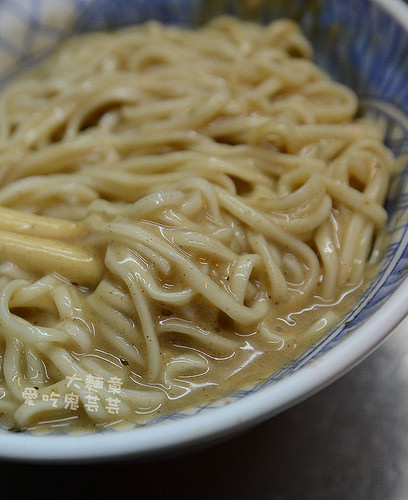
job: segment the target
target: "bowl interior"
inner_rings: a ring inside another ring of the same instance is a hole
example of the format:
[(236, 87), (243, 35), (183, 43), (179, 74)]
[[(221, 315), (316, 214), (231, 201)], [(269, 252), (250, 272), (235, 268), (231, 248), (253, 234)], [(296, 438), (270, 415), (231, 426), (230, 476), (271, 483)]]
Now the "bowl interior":
[[(35, 2), (23, 7), (20, 3), (6, 0), (0, 4), (0, 84), (5, 83), (20, 70), (33, 64), (50, 52), (57, 43), (71, 33), (113, 28), (154, 18), (165, 22), (188, 26), (201, 24), (219, 14), (226, 13), (265, 23), (277, 17), (290, 17), (299, 22), (315, 49), (315, 60), (335, 78), (356, 90), (361, 102), (361, 113), (373, 115), (386, 124), (386, 142), (397, 157), (405, 158), (408, 152), (408, 61), (406, 57), (408, 42), (408, 7), (395, 0), (371, 1), (367, 0), (281, 1), (180, 0), (176, 1), (160, 0), (103, 0), (83, 2), (72, 0), (42, 1), (40, 10)], [(407, 285), (395, 294), (408, 275), (408, 169), (406, 164), (393, 179), (387, 200), (389, 243), (380, 272), (353, 309), (330, 333), (301, 356), (272, 375), (261, 384), (237, 391), (222, 400), (152, 421), (147, 427), (167, 423), (180, 424), (181, 419), (187, 420), (195, 415), (207, 422), (208, 428), (199, 432), (202, 439), (228, 425), (220, 416), (218, 428), (214, 421), (214, 410), (226, 413), (235, 411), (231, 403), (264, 395), (267, 400), (254, 414), (242, 417), (247, 422), (273, 414), (326, 383), (349, 367), (387, 336), (390, 330), (408, 311)], [(334, 371), (315, 370), (309, 384), (296, 392), (286, 394), (284, 401), (277, 387), (298, 373), (325, 357), (329, 352), (342, 358)], [(370, 327), (361, 334), (361, 327), (375, 313), (385, 317), (386, 321), (378, 324), (378, 331), (370, 337)], [(348, 349), (339, 350), (339, 346), (353, 338), (357, 333), (362, 343), (353, 356)], [(134, 452), (142, 453), (160, 447), (158, 443), (140, 441), (132, 446)], [(69, 453), (63, 444), (59, 451), (53, 451), (53, 457), (80, 456), (80, 447)], [(198, 435), (193, 426), (189, 437), (171, 440), (172, 445), (193, 440)], [(3, 430), (0, 441), (5, 437), (20, 440), (25, 436), (12, 436)], [(387, 301), (393, 296), (394, 308), (388, 308)], [(2, 446), (1, 457), (12, 455)], [(145, 433), (147, 428), (129, 432)], [(40, 457), (41, 453), (32, 452), (32, 457)], [(48, 440), (51, 446), (50, 436), (37, 439)]]

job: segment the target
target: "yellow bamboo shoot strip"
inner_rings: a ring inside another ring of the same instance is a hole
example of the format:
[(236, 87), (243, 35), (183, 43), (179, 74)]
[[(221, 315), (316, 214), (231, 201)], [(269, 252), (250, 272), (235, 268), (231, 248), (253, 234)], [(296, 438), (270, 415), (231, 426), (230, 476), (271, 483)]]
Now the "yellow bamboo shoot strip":
[(32, 236), (17, 234), (7, 231), (0, 230), (0, 260), (7, 261), (11, 261), (23, 269), (27, 270), (40, 274), (48, 274), (52, 272), (56, 272), (71, 281), (82, 285), (89, 286), (97, 285), (102, 278), (103, 264), (101, 260), (93, 249), (54, 240)]
[(4, 207), (0, 207), (0, 230), (4, 230), (41, 237), (56, 239), (70, 240), (84, 236), (87, 232), (87, 228), (84, 224), (62, 219), (32, 214)]

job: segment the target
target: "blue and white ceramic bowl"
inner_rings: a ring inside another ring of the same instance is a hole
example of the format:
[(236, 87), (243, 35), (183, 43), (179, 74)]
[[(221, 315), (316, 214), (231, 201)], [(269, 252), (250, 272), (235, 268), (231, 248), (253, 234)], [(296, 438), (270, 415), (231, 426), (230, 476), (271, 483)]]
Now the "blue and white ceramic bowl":
[[(408, 154), (408, 5), (399, 0), (246, 0), (37, 0), (1, 0), (0, 5), (0, 85), (10, 79), (20, 69), (34, 63), (53, 49), (58, 42), (72, 33), (117, 27), (154, 18), (166, 22), (190, 26), (204, 22), (224, 12), (263, 22), (283, 16), (296, 19), (314, 45), (316, 59), (332, 76), (350, 86), (358, 93), (365, 113), (372, 113), (387, 124), (387, 143), (397, 156)], [(246, 428), (275, 414), (303, 399), (328, 384), (365, 357), (384, 340), (408, 312), (408, 164), (393, 180), (387, 202), (390, 243), (384, 262), (379, 274), (356, 306), (333, 331), (295, 361), (281, 369), (260, 385), (237, 391), (222, 400), (181, 413), (160, 418), (145, 427), (127, 431), (106, 431), (84, 436), (60, 435), (38, 436), (11, 433), (0, 429), (0, 459), (56, 461), (88, 460), (130, 455), (147, 456), (216, 439)]]

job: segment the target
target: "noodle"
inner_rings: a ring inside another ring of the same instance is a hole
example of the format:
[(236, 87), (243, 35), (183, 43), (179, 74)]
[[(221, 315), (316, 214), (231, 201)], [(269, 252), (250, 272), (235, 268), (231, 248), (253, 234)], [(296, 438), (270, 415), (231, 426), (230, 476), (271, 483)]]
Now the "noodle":
[(335, 325), (368, 283), (379, 263), (370, 257), (373, 239), (383, 230), (387, 215), (383, 205), (394, 162), (377, 125), (355, 117), (358, 101), (351, 90), (333, 81), (311, 61), (312, 49), (295, 23), (283, 19), (264, 27), (223, 16), (201, 29), (185, 30), (152, 22), (113, 33), (90, 34), (67, 41), (52, 57), (30, 73), (10, 84), (0, 96), (0, 291), (0, 415), (3, 425), (19, 429), (48, 430), (55, 425), (72, 430), (123, 424), (142, 424), (153, 418), (217, 397), (266, 377), (298, 355)]

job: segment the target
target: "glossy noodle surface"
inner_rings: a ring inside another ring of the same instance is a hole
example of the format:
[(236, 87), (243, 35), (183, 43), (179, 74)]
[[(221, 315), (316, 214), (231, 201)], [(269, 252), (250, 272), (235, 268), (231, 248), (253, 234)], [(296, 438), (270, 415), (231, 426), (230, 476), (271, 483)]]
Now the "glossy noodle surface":
[(312, 62), (312, 50), (295, 23), (284, 19), (263, 27), (223, 16), (201, 29), (185, 30), (153, 23), (116, 32), (91, 34), (69, 40), (36, 70), (11, 83), (0, 96), (0, 420), (8, 428), (45, 430), (61, 427), (71, 430), (139, 423), (197, 404), (206, 403), (233, 390), (261, 380), (298, 355), (335, 325), (356, 299), (376, 269), (381, 255), (381, 231), (387, 219), (383, 204), (394, 163), (377, 125), (355, 117), (358, 101), (351, 90), (333, 81)]

